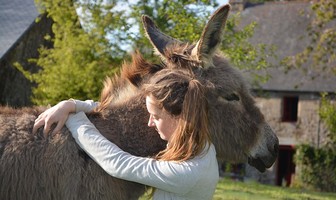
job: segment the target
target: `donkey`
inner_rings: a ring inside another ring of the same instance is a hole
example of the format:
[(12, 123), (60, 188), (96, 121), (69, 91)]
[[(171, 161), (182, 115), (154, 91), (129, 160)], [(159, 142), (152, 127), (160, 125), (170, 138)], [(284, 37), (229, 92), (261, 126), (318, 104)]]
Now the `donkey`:
[[(165, 68), (181, 69), (191, 71), (207, 88), (207, 99), (209, 103), (209, 117), (211, 137), (217, 152), (218, 159), (233, 162), (247, 162), (262, 172), (267, 168), (271, 167), (277, 157), (278, 145), (278, 139), (257, 107), (240, 73), (229, 65), (225, 58), (216, 51), (222, 40), (223, 31), (230, 8), (230, 5), (224, 5), (213, 14), (204, 29), (199, 41), (195, 44), (184, 43), (168, 36), (160, 31), (149, 17), (143, 16), (142, 21), (148, 37), (157, 53), (162, 58), (162, 63), (158, 64), (148, 62), (138, 53), (133, 55), (133, 61), (123, 65), (120, 75), (107, 79), (101, 95), (101, 105), (96, 111), (87, 114), (90, 120), (104, 136), (124, 150), (134, 155), (143, 156), (153, 156), (165, 147), (165, 142), (161, 140), (156, 131), (146, 125), (149, 117), (146, 110), (144, 97), (140, 88), (146, 81), (158, 71)], [(13, 109), (4, 106), (0, 111), (0, 199), (130, 199), (137, 199), (146, 192), (144, 185), (118, 179), (110, 176), (106, 173), (77, 146), (66, 126), (57, 134), (44, 137), (41, 129), (35, 134), (31, 134), (34, 121), (44, 108), (33, 108)]]

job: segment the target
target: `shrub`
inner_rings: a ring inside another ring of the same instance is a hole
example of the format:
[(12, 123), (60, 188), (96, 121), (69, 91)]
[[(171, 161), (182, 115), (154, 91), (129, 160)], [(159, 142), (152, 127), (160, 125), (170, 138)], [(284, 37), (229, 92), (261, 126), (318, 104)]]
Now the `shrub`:
[(333, 148), (327, 147), (317, 148), (304, 144), (298, 146), (296, 152), (295, 157), (295, 161), (297, 166), (299, 170), (297, 174), (296, 173), (298, 183), (297, 184), (305, 188), (328, 192), (336, 192), (336, 153)]

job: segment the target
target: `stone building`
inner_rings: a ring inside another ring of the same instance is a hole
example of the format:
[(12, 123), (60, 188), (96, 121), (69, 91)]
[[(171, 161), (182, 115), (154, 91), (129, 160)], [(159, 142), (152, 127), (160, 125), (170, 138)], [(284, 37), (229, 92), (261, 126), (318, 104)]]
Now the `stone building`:
[[(16, 107), (28, 106), (32, 104), (30, 100), (32, 83), (24, 77), (22, 73), (14, 67), (15, 62), (21, 64), (24, 69), (35, 73), (39, 68), (33, 63), (28, 61), (29, 59), (38, 57), (38, 49), (41, 45), (51, 48), (52, 44), (48, 43), (44, 38), (46, 34), (52, 35), (51, 27), (52, 25), (52, 20), (43, 15), (40, 17), (33, 0), (11, 0), (1, 4), (0, 9), (0, 105), (7, 105)], [(34, 21), (39, 17), (39, 22)]]
[(241, 12), (242, 18), (242, 25), (248, 24), (254, 21), (258, 23), (254, 36), (250, 41), (255, 44), (262, 43), (275, 46), (278, 60), (273, 63), (277, 63), (275, 68), (268, 69), (267, 72), (270, 76), (269, 82), (261, 85), (260, 91), (256, 92), (256, 100), (267, 120), (278, 136), (280, 141), (280, 146), (278, 160), (271, 169), (262, 174), (247, 166), (246, 175), (248, 177), (265, 183), (277, 185), (288, 186), (292, 183), (296, 169), (293, 160), (293, 156), (295, 152), (295, 145), (303, 143), (307, 143), (318, 147), (324, 144), (326, 138), (327, 130), (325, 126), (318, 115), (318, 111), (321, 105), (321, 93), (326, 92), (332, 94), (336, 92), (336, 75), (315, 70), (313, 66), (304, 66), (303, 69), (289, 70), (286, 74), (279, 61), (288, 56), (293, 56), (300, 52), (308, 45), (310, 40), (306, 37), (306, 29), (312, 18), (309, 1), (285, 1), (269, 2), (261, 4), (247, 4), (245, 0), (243, 8)]

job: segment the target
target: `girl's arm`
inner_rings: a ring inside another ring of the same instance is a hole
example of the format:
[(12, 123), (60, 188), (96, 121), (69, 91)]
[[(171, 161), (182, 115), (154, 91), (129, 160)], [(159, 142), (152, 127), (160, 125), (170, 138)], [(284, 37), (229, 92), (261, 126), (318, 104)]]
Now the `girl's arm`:
[(91, 100), (89, 100), (83, 101), (71, 99), (69, 100), (62, 101), (50, 108), (49, 108), (39, 115), (34, 124), (33, 131), (31, 132), (36, 133), (37, 129), (43, 126), (45, 126), (44, 127), (43, 131), (46, 136), (50, 131), (50, 127), (51, 129), (52, 124), (57, 124), (54, 130), (53, 129), (53, 133), (56, 133), (61, 130), (61, 129), (64, 125), (67, 118), (70, 113), (83, 111), (84, 112), (91, 112), (100, 104)]
[(176, 162), (174, 161), (160, 161), (150, 158), (146, 158), (134, 156), (122, 150), (116, 145), (105, 138), (89, 120), (83, 112), (78, 112), (80, 113), (70, 115), (66, 123), (66, 125), (71, 132), (76, 141), (83, 150), (110, 175), (118, 178), (140, 183), (171, 192), (179, 194), (186, 194), (196, 183), (198, 179), (200, 171), (205, 169), (199, 169), (197, 161)]
[(99, 102), (94, 102), (93, 100), (89, 100), (83, 101), (74, 99), (70, 99), (69, 101), (74, 103), (75, 105), (75, 110), (76, 114), (78, 112), (82, 112), (80, 111), (87, 113), (93, 111), (99, 104)]

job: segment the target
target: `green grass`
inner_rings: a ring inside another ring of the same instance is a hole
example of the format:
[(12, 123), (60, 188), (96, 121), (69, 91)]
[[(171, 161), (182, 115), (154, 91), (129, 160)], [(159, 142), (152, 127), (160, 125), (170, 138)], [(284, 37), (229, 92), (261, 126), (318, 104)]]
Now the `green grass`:
[[(227, 179), (221, 179), (218, 184), (214, 195), (213, 200), (336, 200), (336, 193), (328, 193), (316, 192), (305, 190), (283, 187), (274, 186), (266, 185), (254, 182), (244, 182), (235, 181)], [(144, 200), (149, 198), (142, 197), (140, 200)]]
[(216, 200), (277, 200), (336, 200), (336, 193), (323, 193), (304, 190), (298, 189), (281, 187), (266, 185), (261, 184), (253, 182), (244, 183), (236, 181), (225, 179), (221, 179), (217, 186), (217, 188), (213, 199)]

